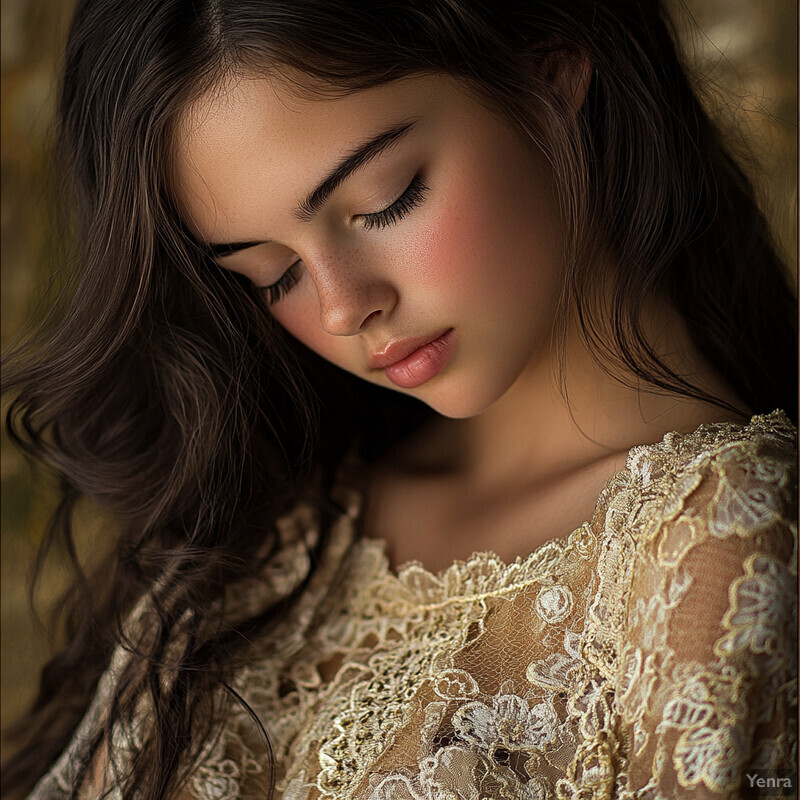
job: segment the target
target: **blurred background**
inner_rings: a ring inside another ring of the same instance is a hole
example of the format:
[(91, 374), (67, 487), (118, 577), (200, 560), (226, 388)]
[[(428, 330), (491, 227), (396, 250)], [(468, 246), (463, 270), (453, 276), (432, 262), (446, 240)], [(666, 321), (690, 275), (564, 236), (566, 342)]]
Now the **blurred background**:
[[(736, 150), (745, 144), (755, 160), (754, 174), (764, 208), (773, 223), (778, 241), (794, 271), (797, 251), (797, 3), (793, 0), (672, 0), (683, 46), (697, 75), (707, 81), (706, 100), (726, 118), (732, 117), (738, 130)], [(50, 234), (47, 181), (49, 127), (54, 103), (54, 79), (72, 0), (2, 0), (2, 213), (2, 344), (4, 348), (18, 334), (42, 293), (54, 258), (54, 243)], [(2, 432), (2, 526), (0, 558), (2, 647), (0, 653), (1, 728), (13, 721), (33, 696), (39, 670), (49, 651), (45, 630), (30, 617), (26, 595), (27, 573), (53, 505), (54, 493), (46, 476), (32, 477), (30, 469)], [(47, 571), (39, 597), (43, 603), (59, 594), (66, 572), (56, 561)], [(79, 520), (75, 530), (84, 544), (99, 532), (90, 514)]]

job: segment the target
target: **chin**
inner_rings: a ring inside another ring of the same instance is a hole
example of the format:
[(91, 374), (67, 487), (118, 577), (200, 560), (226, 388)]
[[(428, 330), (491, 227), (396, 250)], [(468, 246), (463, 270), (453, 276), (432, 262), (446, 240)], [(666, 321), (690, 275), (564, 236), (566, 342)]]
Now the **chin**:
[(442, 416), (454, 419), (465, 419), (478, 416), (491, 407), (506, 392), (498, 391), (484, 382), (479, 386), (465, 386), (463, 382), (454, 380), (444, 381), (439, 385), (435, 385), (435, 378), (430, 386), (420, 387), (419, 391), (412, 394)]

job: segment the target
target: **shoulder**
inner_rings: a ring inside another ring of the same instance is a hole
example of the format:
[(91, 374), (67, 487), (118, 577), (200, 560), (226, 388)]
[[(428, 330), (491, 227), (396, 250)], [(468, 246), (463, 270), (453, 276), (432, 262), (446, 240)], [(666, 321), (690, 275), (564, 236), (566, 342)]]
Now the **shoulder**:
[(629, 588), (633, 596), (652, 597), (654, 593), (676, 594), (691, 578), (698, 601), (701, 593), (705, 601), (697, 607), (712, 617), (734, 596), (741, 583), (764, 569), (787, 577), (796, 572), (797, 542), (797, 459), (796, 430), (780, 411), (752, 419), (748, 426), (705, 426), (694, 434), (677, 438), (640, 465), (662, 470), (656, 488), (639, 509), (637, 525), (633, 526), (632, 559)]
[(722, 540), (732, 536), (761, 538), (770, 528), (793, 528), (796, 536), (797, 504), (797, 431), (782, 411), (775, 411), (767, 415), (755, 416), (746, 427), (730, 424), (705, 425), (689, 435), (669, 434), (658, 444), (632, 449), (627, 465), (631, 483), (642, 499), (634, 534), (645, 543), (657, 545), (663, 558), (680, 543), (687, 546), (709, 536)]
[(714, 562), (714, 571), (720, 579), (755, 551), (779, 555), (789, 565), (797, 554), (797, 431), (783, 412), (777, 411), (753, 418), (747, 426), (725, 423), (704, 425), (689, 434), (669, 433), (659, 443), (634, 447), (629, 453), (625, 470), (617, 474), (600, 499), (594, 522), (603, 543), (598, 571), (617, 596), (629, 594), (634, 585), (663, 587), (684, 569), (686, 560)]
[(630, 635), (632, 618), (640, 606), (676, 604), (691, 585), (693, 620), (683, 619), (696, 632), (703, 618), (714, 629), (728, 606), (729, 593), (752, 572), (770, 564), (784, 575), (796, 574), (797, 540), (797, 457), (796, 430), (783, 413), (778, 411), (754, 418), (745, 426), (728, 423), (705, 425), (688, 434), (668, 433), (660, 442), (631, 449), (625, 469), (616, 476), (600, 499), (594, 522), (600, 546), (597, 567), (599, 582), (590, 620), (607, 652), (597, 663), (606, 670), (615, 670), (620, 641)]

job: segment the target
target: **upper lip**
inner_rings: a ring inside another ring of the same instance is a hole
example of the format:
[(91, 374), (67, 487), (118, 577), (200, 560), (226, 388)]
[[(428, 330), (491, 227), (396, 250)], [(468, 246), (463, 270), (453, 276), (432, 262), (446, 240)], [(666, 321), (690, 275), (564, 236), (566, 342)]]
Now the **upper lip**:
[(423, 336), (389, 342), (369, 355), (367, 361), (369, 368), (376, 369), (383, 369), (393, 365), (404, 359), (420, 348), (438, 339), (451, 329), (447, 328), (436, 333)]

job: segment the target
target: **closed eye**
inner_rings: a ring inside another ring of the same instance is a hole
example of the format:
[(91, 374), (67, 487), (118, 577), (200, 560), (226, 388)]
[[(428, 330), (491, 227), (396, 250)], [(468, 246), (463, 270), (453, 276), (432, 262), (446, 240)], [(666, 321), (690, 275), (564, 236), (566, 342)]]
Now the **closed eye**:
[(301, 275), (300, 268), (303, 262), (299, 259), (291, 265), (275, 283), (264, 287), (258, 287), (266, 295), (267, 301), (270, 305), (275, 304), (291, 290), (299, 282)]
[(377, 212), (359, 215), (358, 218), (362, 220), (364, 230), (371, 230), (375, 228), (384, 228), (397, 223), (424, 200), (425, 194), (430, 188), (423, 183), (419, 176), (415, 176), (403, 193), (392, 203), (384, 209)]
[[(399, 197), (383, 210), (358, 216), (365, 230), (381, 229), (397, 223), (401, 220), (425, 199), (425, 194), (430, 188), (416, 175), (409, 185)], [(300, 278), (300, 267), (302, 263), (298, 258), (283, 274), (274, 284), (260, 288), (266, 295), (268, 303), (272, 305), (280, 301), (298, 282)]]

